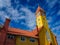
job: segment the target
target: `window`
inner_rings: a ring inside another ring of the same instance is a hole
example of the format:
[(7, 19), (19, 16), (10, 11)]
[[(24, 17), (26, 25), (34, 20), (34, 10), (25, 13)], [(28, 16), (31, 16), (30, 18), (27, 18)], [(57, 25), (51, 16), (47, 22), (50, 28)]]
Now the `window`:
[(51, 41), (49, 32), (46, 32), (46, 34), (48, 41)]
[(9, 39), (14, 39), (16, 37), (13, 35), (8, 34), (7, 37)]
[(25, 41), (25, 37), (23, 36), (21, 36), (21, 40), (24, 41)]
[(35, 39), (34, 38), (30, 38), (31, 43), (32, 42), (35, 42)]

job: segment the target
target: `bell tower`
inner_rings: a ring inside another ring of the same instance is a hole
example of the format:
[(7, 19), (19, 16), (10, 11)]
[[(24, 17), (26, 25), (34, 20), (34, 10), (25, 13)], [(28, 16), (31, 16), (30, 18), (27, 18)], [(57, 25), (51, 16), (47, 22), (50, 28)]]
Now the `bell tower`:
[[(38, 41), (40, 44), (38, 45), (49, 45), (45, 43), (48, 42), (46, 40), (46, 31), (45, 27), (47, 26), (45, 26), (46, 20), (46, 14), (44, 10), (39, 6), (38, 7), (36, 11), (36, 19), (37, 31), (39, 32), (38, 35), (39, 38)], [(42, 29), (39, 28), (43, 27), (42, 28)], [(43, 35), (44, 35), (44, 36), (43, 37)]]
[[(39, 40), (38, 38), (39, 45), (57, 45), (56, 39), (54, 34), (52, 32), (48, 26), (48, 23), (46, 19), (46, 14), (44, 10), (39, 6), (38, 7), (36, 11), (36, 22), (38, 34)], [(39, 28), (43, 27), (42, 28), (42, 29)]]
[(36, 11), (36, 22), (38, 29), (43, 26), (45, 26), (46, 20), (46, 14), (44, 10), (39, 6), (38, 7)]

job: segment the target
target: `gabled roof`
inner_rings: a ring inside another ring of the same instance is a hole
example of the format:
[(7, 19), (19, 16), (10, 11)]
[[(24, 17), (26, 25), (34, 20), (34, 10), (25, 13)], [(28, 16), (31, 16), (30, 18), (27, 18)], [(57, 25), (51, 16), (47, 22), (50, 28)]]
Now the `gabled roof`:
[[(36, 27), (33, 31), (21, 30), (23, 29), (12, 28), (10, 27), (9, 26), (8, 31), (7, 33), (17, 35), (21, 35), (29, 37), (38, 38), (38, 36), (35, 36), (38, 34), (37, 29)], [(41, 28), (38, 30), (41, 30), (42, 26)]]

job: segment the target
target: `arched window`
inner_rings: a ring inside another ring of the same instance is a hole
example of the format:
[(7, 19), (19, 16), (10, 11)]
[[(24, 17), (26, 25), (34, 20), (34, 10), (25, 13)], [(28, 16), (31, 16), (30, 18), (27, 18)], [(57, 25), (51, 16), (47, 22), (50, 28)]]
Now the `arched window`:
[(46, 36), (48, 41), (51, 41), (49, 32), (47, 30), (46, 32)]

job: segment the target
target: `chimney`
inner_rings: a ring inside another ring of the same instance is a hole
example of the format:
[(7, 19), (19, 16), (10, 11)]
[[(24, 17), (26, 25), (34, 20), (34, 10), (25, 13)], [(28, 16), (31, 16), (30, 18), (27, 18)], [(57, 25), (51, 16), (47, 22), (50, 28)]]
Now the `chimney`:
[(10, 21), (9, 17), (8, 19), (7, 17), (6, 20), (4, 24), (4, 28), (7, 29), (8, 29)]

